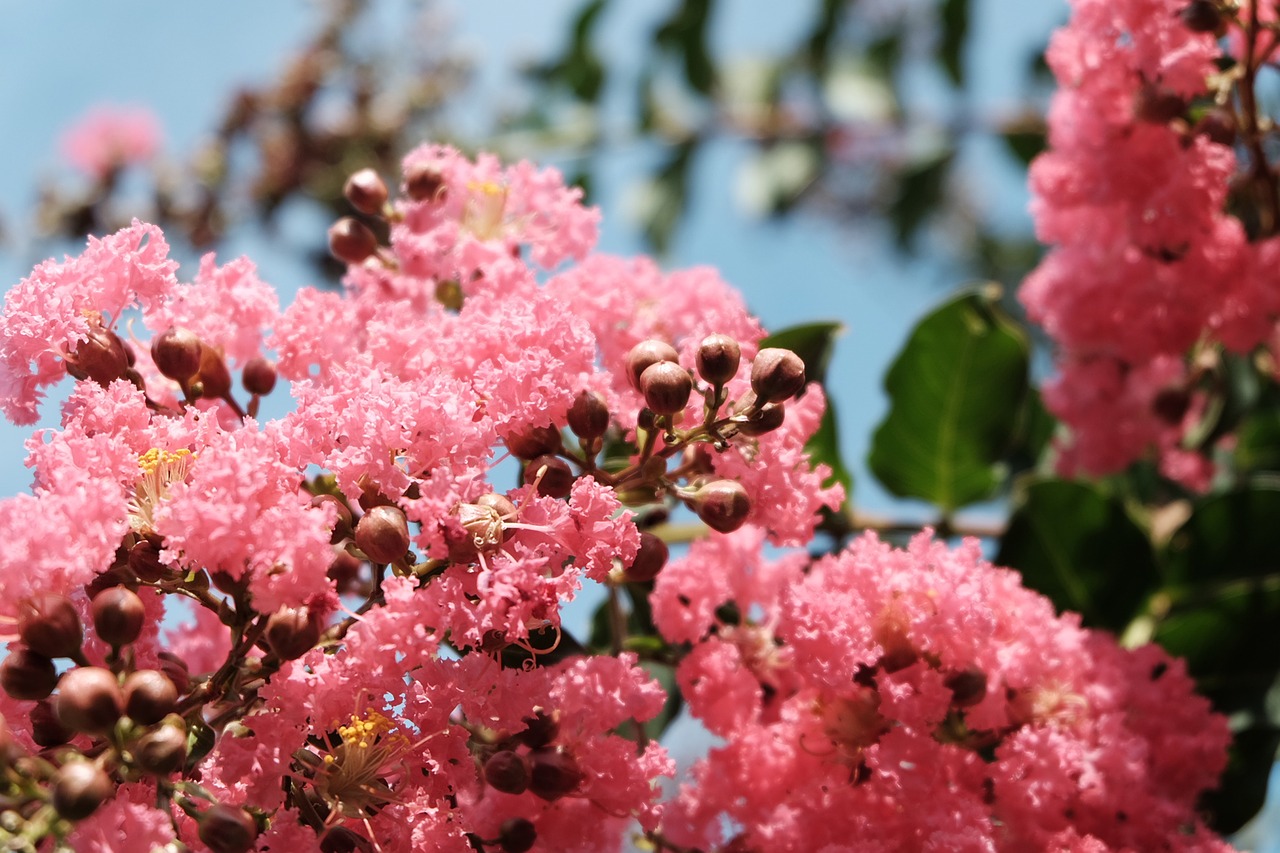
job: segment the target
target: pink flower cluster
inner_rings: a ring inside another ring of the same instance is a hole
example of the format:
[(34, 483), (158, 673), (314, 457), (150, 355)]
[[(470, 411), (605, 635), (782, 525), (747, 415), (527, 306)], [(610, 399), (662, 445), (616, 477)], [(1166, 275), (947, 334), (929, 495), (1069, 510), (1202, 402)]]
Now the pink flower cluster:
[[(1189, 107), (1195, 98), (1210, 105), (1221, 46), (1213, 33), (1179, 15), (1187, 5), (1183, 0), (1074, 0), (1071, 21), (1054, 35), (1047, 56), (1060, 84), (1049, 113), (1049, 151), (1031, 165), (1037, 235), (1053, 249), (1023, 285), (1021, 296), (1031, 318), (1044, 326), (1059, 348), (1059, 375), (1045, 390), (1045, 401), (1072, 431), (1059, 463), (1065, 473), (1110, 474), (1154, 450), (1164, 474), (1197, 490), (1207, 487), (1213, 466), (1183, 441), (1200, 414), (1196, 356), (1219, 345), (1242, 354), (1269, 340), (1280, 314), (1280, 291), (1270, 282), (1280, 241), (1270, 237), (1251, 242), (1242, 219), (1227, 212), (1227, 199), (1237, 175), (1237, 116), (1228, 109), (1209, 110), (1195, 123)], [(1261, 57), (1244, 51), (1246, 25), (1223, 20), (1232, 29), (1235, 60), (1259, 63)]]
[[(284, 311), (249, 261), (203, 261), (192, 283), (180, 283), (159, 230), (139, 223), (60, 263), (46, 262), (9, 294), (0, 321), (0, 401), (11, 420), (33, 423), (45, 388), (75, 377), (59, 426), (27, 442), (34, 493), (0, 502), (0, 622), (12, 644), (0, 668), (0, 766), (30, 774), (20, 791), (34, 847), (53, 835), (77, 849), (291, 850), (592, 851), (619, 849), (628, 832), (666, 850), (1016, 849), (1224, 848), (1195, 824), (1194, 801), (1223, 767), (1226, 732), (1177, 665), (1152, 648), (1131, 653), (1054, 615), (1050, 604), (979, 560), (973, 543), (953, 552), (922, 537), (903, 553), (869, 539), (816, 563), (799, 551), (767, 561), (764, 547), (808, 544), (823, 507), (838, 508), (844, 494), (804, 453), (825, 404), (794, 353), (759, 346), (765, 332), (713, 270), (662, 273), (650, 262), (590, 255), (596, 218), (554, 172), (467, 159), (434, 145), (407, 157), (402, 199), (371, 204), (389, 223), (390, 245), (365, 247), (340, 293), (307, 289)], [(674, 665), (690, 710), (723, 740), (668, 803), (658, 783), (675, 765), (643, 729), (668, 699), (648, 668)], [(606, 590), (607, 654), (563, 633), (561, 609), (589, 582)], [(661, 522), (683, 506), (715, 530), (668, 566)], [(296, 406), (280, 419), (258, 422), (258, 402), (285, 379)], [(661, 636), (628, 637), (629, 620), (649, 601)]]
[(93, 108), (65, 131), (61, 139), (61, 152), (70, 164), (92, 178), (103, 179), (122, 166), (145, 162), (154, 157), (161, 145), (161, 131), (158, 119), (148, 109), (136, 107), (99, 106)]

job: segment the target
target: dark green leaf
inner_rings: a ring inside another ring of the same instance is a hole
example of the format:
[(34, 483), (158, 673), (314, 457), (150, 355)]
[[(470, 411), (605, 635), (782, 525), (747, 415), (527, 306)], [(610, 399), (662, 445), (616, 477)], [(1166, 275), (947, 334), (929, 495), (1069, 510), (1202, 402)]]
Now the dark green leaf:
[(1143, 602), (1160, 582), (1155, 556), (1147, 535), (1135, 524), (1119, 501), (1087, 483), (1045, 479), (1026, 488), (1001, 541), (996, 563), (1020, 570), (1026, 584), (1049, 597), (1059, 609), (1079, 612), (1087, 625), (1121, 631), (1135, 615)]
[(1233, 462), (1239, 471), (1247, 473), (1261, 471), (1280, 471), (1280, 410), (1266, 409), (1257, 412), (1244, 421), (1237, 433), (1237, 441)]
[(821, 0), (815, 23), (806, 41), (807, 49), (803, 58), (809, 65), (815, 77), (821, 79), (827, 72), (829, 65), (833, 40), (837, 32), (840, 14), (846, 6), (845, 0)]
[(1173, 580), (1184, 583), (1216, 582), (1280, 573), (1280, 487), (1270, 484), (1253, 484), (1231, 492), (1210, 497), (1199, 504), (1189, 519), (1175, 532), (1165, 552), (1165, 561)]
[(676, 6), (675, 14), (659, 27), (654, 36), (654, 43), (681, 58), (686, 81), (693, 90), (705, 95), (710, 93), (715, 83), (715, 69), (708, 50), (707, 41), (708, 24), (712, 8), (712, 0), (686, 0)]
[(892, 78), (901, 59), (903, 38), (901, 30), (897, 30), (871, 43), (866, 51), (867, 59), (877, 71), (886, 78)]
[(948, 513), (961, 506), (992, 496), (1001, 481), (1001, 460), (1010, 446), (1027, 387), (1028, 345), (1025, 335), (1000, 308), (990, 288), (974, 288), (961, 293), (925, 317), (916, 327), (885, 378), (891, 409), (873, 437), (869, 461), (872, 471), (893, 494), (929, 500)]
[(1016, 439), (1012, 454), (1011, 464), (1020, 469), (1035, 467), (1048, 448), (1057, 426), (1056, 420), (1045, 408), (1038, 388), (1030, 387), (1020, 414), (1016, 434)]
[[(662, 709), (656, 717), (644, 723), (645, 732), (650, 740), (659, 740), (666, 730), (679, 714), (684, 705), (682, 694), (676, 682), (674, 666), (652, 661), (642, 660), (639, 665), (661, 684), (667, 697)], [(622, 734), (629, 737), (634, 736), (634, 726), (624, 725)]]
[(1016, 129), (1007, 131), (1001, 134), (1008, 149), (1024, 166), (1029, 165), (1034, 158), (1044, 151), (1047, 146), (1045, 131), (1041, 128), (1035, 129)]
[(657, 253), (665, 253), (669, 247), (670, 241), (687, 205), (688, 179), (694, 155), (700, 146), (700, 141), (695, 137), (677, 145), (669, 158), (658, 171), (654, 178), (651, 190), (655, 195), (656, 201), (644, 228), (645, 237)]
[(957, 87), (962, 87), (964, 82), (963, 51), (969, 28), (970, 10), (969, 0), (942, 0), (940, 13), (941, 41), (939, 48), (939, 59), (948, 76)]
[(1259, 726), (1235, 732), (1229, 762), (1217, 789), (1207, 792), (1203, 799), (1202, 807), (1208, 813), (1210, 826), (1219, 833), (1228, 834), (1238, 831), (1260, 811), (1266, 799), (1269, 778), (1274, 766), (1277, 749), (1280, 745), (1280, 730), (1270, 726)]
[(937, 155), (906, 167), (898, 176), (895, 197), (887, 204), (886, 217), (893, 227), (896, 245), (903, 251), (913, 251), (916, 236), (920, 228), (932, 213), (940, 207), (954, 153), (948, 149)]

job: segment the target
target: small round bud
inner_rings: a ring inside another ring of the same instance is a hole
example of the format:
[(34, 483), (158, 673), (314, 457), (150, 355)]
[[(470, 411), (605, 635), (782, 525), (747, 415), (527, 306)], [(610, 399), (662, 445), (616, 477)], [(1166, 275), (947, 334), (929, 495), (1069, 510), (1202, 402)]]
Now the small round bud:
[(18, 604), (19, 637), (31, 650), (50, 658), (71, 657), (79, 654), (83, 638), (83, 631), (77, 611), (71, 601), (64, 596), (52, 593), (44, 593), (22, 601)]
[(88, 817), (107, 799), (114, 793), (114, 784), (104, 771), (89, 761), (77, 761), (63, 766), (53, 776), (51, 782), (52, 802), (57, 813), (66, 820), (77, 821)]
[(475, 503), (480, 506), (487, 507), (495, 511), (499, 517), (505, 519), (513, 517), (517, 511), (515, 504), (506, 496), (496, 493), (487, 493), (477, 498)]
[(765, 348), (758, 353), (752, 364), (751, 377), (751, 386), (758, 399), (765, 402), (781, 402), (796, 396), (805, 386), (805, 367), (803, 361), (791, 350), (779, 348)]
[(74, 351), (68, 356), (66, 365), (69, 373), (80, 379), (89, 379), (104, 386), (117, 379), (125, 377), (129, 367), (128, 355), (123, 342), (115, 333), (105, 327), (97, 326), (89, 331), (86, 340), (78, 343)]
[(540, 749), (553, 743), (558, 736), (560, 729), (557, 714), (538, 709), (533, 716), (522, 719), (527, 728), (516, 735), (520, 742), (533, 749)]
[(1210, 109), (1201, 116), (1194, 129), (1196, 133), (1207, 137), (1210, 141), (1220, 145), (1231, 146), (1235, 144), (1239, 130), (1237, 117), (1233, 109), (1224, 106)]
[(139, 580), (153, 582), (172, 576), (173, 570), (163, 564), (160, 560), (161, 547), (151, 540), (144, 538), (135, 543), (130, 549), (127, 556), (127, 566)]
[(334, 557), (327, 570), (327, 577), (335, 583), (338, 593), (342, 594), (348, 586), (354, 584), (359, 575), (363, 562), (345, 550), (335, 551)]
[(540, 495), (557, 499), (567, 497), (570, 493), (576, 478), (568, 464), (562, 459), (548, 454), (531, 459), (525, 467), (523, 480), (525, 484), (537, 483), (537, 490)]
[(692, 380), (686, 370), (673, 361), (663, 361), (654, 364), (645, 369), (640, 378), (640, 389), (645, 399), (646, 405), (657, 414), (672, 415), (682, 411), (687, 403), (692, 391)]
[(99, 592), (93, 599), (91, 607), (92, 617), (95, 629), (100, 639), (114, 646), (122, 646), (134, 642), (141, 633), (145, 619), (145, 608), (140, 596), (123, 586), (116, 586)]
[(745, 421), (737, 423), (738, 429), (743, 435), (754, 436), (762, 435), (775, 430), (783, 425), (785, 418), (785, 410), (784, 403), (767, 403), (762, 408), (754, 409), (749, 412)]
[(577, 790), (583, 779), (583, 774), (573, 757), (566, 753), (554, 750), (538, 750), (529, 754), (532, 764), (530, 786), (530, 790), (538, 797), (544, 800), (553, 801), (573, 793)]
[(502, 750), (493, 754), (484, 764), (483, 771), (486, 782), (496, 790), (511, 794), (521, 794), (528, 788), (530, 781), (530, 768), (526, 759), (514, 750)]
[(142, 735), (135, 743), (131, 750), (134, 760), (144, 771), (157, 776), (167, 776), (181, 768), (187, 758), (187, 733), (180, 717), (172, 715), (165, 723)]
[(337, 544), (351, 535), (353, 521), (351, 511), (345, 502), (334, 495), (321, 493), (313, 496), (310, 502), (312, 507), (320, 507), (324, 505), (332, 506), (336, 515), (336, 520), (330, 544)]
[(53, 701), (55, 711), (60, 721), (71, 730), (82, 733), (99, 733), (111, 729), (123, 714), (125, 705), (124, 696), (115, 675), (104, 668), (90, 666), (75, 668), (64, 673), (58, 683), (58, 691)]
[(180, 383), (185, 383), (197, 374), (200, 369), (202, 344), (196, 334), (189, 329), (171, 326), (152, 340), (151, 347), (152, 359), (161, 374)]
[(1185, 113), (1187, 105), (1184, 99), (1174, 91), (1158, 85), (1149, 83), (1140, 87), (1134, 96), (1133, 113), (1136, 120), (1156, 124), (1166, 124), (1180, 117)]
[(190, 688), (190, 677), (188, 667), (185, 661), (173, 653), (167, 650), (161, 650), (157, 655), (160, 665), (160, 669), (172, 682), (180, 695), (187, 693)]
[(242, 373), (242, 384), (249, 393), (260, 396), (269, 395), (277, 383), (277, 372), (275, 363), (263, 357), (259, 356), (251, 359), (245, 364)]
[(1216, 33), (1223, 23), (1222, 13), (1217, 3), (1210, 0), (1194, 0), (1181, 10), (1180, 17), (1184, 25), (1193, 32), (1204, 33)]
[(26, 700), (39, 700), (49, 696), (58, 682), (57, 670), (50, 658), (28, 649), (19, 647), (11, 649), (9, 654), (0, 664), (0, 685), (8, 695), (15, 699)]
[(669, 556), (669, 549), (666, 543), (659, 537), (647, 531), (641, 531), (640, 536), (640, 546), (636, 556), (631, 565), (627, 566), (624, 572), (625, 579), (629, 582), (645, 582), (653, 580), (667, 563)]
[(66, 728), (57, 718), (51, 703), (47, 700), (38, 701), (32, 709), (29, 716), (32, 740), (40, 747), (45, 748), (66, 744), (73, 738), (75, 733)]
[(732, 532), (744, 524), (750, 511), (750, 500), (744, 487), (735, 480), (716, 480), (702, 486), (695, 492), (690, 500), (692, 508), (702, 521), (714, 530), (724, 533)]
[(410, 536), (407, 521), (403, 512), (396, 507), (383, 505), (371, 508), (357, 523), (354, 536), (357, 546), (375, 563), (388, 564), (404, 557), (410, 545)]
[(365, 853), (370, 849), (368, 840), (356, 832), (344, 826), (335, 825), (329, 827), (320, 839), (319, 846), (321, 853)]
[(343, 193), (348, 202), (357, 210), (362, 213), (375, 216), (380, 214), (389, 197), (388, 188), (376, 171), (370, 168), (364, 168), (350, 175), (344, 185)]
[(138, 670), (128, 675), (124, 681), (125, 711), (133, 721), (142, 725), (151, 725), (158, 722), (174, 711), (178, 698), (177, 688), (163, 672), (156, 670)]
[(436, 201), (443, 200), (447, 191), (443, 175), (434, 167), (419, 164), (409, 168), (404, 177), (405, 183), (405, 191), (410, 198), (416, 201)]
[(251, 815), (243, 808), (224, 804), (216, 804), (198, 817), (199, 827), (198, 835), (201, 841), (208, 846), (213, 853), (245, 853), (253, 847), (258, 834), (257, 824)]
[(369, 228), (354, 218), (344, 217), (331, 226), (328, 233), (330, 253), (339, 260), (349, 264), (359, 264), (374, 254), (378, 247), (377, 238)]
[(568, 423), (573, 432), (582, 439), (591, 440), (603, 436), (609, 426), (609, 411), (604, 397), (595, 391), (584, 389), (578, 394), (568, 412), (567, 417)]
[(269, 617), (265, 631), (265, 637), (269, 647), (280, 659), (286, 661), (295, 660), (303, 656), (319, 642), (321, 631), (319, 620), (314, 617), (306, 606), (297, 608), (283, 606)]
[(632, 387), (638, 391), (642, 391), (640, 380), (646, 369), (653, 365), (663, 361), (678, 362), (679, 356), (676, 350), (669, 344), (663, 341), (650, 339), (636, 344), (627, 354), (625, 364), (628, 379)]
[(706, 381), (715, 385), (722, 385), (735, 377), (740, 363), (741, 351), (738, 342), (729, 336), (721, 334), (714, 334), (705, 338), (700, 344), (696, 360), (698, 373)]
[(961, 708), (976, 706), (985, 698), (987, 690), (987, 675), (981, 671), (972, 669), (952, 673), (945, 678), (944, 685), (952, 691), (952, 705)]
[(229, 371), (221, 354), (216, 348), (209, 346), (202, 346), (200, 367), (196, 377), (201, 387), (201, 396), (207, 399), (220, 399), (229, 395), (232, 385), (232, 381)]
[(536, 828), (532, 822), (525, 818), (516, 817), (505, 820), (501, 825), (499, 831), (498, 843), (504, 853), (525, 853), (532, 848), (538, 838)]
[(1191, 396), (1185, 389), (1177, 388), (1166, 388), (1157, 393), (1152, 402), (1152, 410), (1157, 417), (1168, 425), (1175, 426), (1181, 423), (1191, 405)]
[(514, 430), (504, 439), (507, 447), (516, 458), (527, 460), (546, 454), (553, 454), (562, 447), (562, 438), (559, 430), (553, 426), (540, 426)]

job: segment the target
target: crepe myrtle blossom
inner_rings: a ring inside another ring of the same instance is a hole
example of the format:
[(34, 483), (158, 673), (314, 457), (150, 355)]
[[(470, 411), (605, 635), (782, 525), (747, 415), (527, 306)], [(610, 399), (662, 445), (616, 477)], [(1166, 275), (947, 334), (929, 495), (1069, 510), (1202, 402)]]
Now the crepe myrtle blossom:
[[(796, 353), (764, 345), (764, 329), (713, 270), (661, 273), (652, 262), (591, 255), (598, 215), (554, 172), (428, 145), (408, 155), (398, 198), (374, 175), (359, 173), (346, 189), (357, 212), (386, 219), (387, 246), (348, 221), (329, 234), (334, 252), (349, 263), (342, 292), (304, 291), (284, 310), (248, 260), (203, 259), (191, 283), (181, 282), (159, 229), (141, 223), (90, 244), (80, 257), (43, 264), (11, 291), (0, 316), (0, 402), (12, 421), (33, 423), (48, 386), (73, 380), (59, 424), (27, 443), (33, 492), (3, 501), (0, 623), (9, 651), (0, 667), (0, 837), (13, 849), (276, 851), (596, 851), (621, 849), (634, 836), (663, 851), (829, 850), (932, 845), (938, 849), (1218, 845), (1195, 820), (1194, 801), (1223, 765), (1226, 727), (1193, 692), (1181, 665), (1151, 648), (1126, 653), (979, 559), (972, 543), (953, 551), (923, 536), (903, 552), (869, 539), (819, 561), (798, 549), (844, 493), (804, 452), (826, 404)], [(721, 743), (673, 789), (674, 763), (656, 735), (673, 709), (672, 682)], [(591, 637), (570, 636), (561, 609), (590, 584), (607, 598)], [(707, 528), (687, 552), (669, 564), (664, 521), (686, 510)], [(295, 407), (274, 421), (257, 417), (262, 396), (290, 393)]]

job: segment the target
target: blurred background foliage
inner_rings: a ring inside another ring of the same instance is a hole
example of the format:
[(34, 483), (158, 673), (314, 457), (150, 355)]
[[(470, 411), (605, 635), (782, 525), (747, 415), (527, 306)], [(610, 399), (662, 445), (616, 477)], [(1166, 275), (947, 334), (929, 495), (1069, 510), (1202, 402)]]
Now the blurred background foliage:
[[(855, 500), (823, 523), (831, 544), (869, 528), (900, 540), (930, 524), (942, 535), (980, 534), (996, 562), (1013, 567), (1058, 605), (1134, 644), (1154, 639), (1185, 659), (1205, 692), (1232, 721), (1238, 740), (1223, 788), (1204, 805), (1219, 830), (1235, 832), (1261, 808), (1280, 735), (1280, 636), (1280, 398), (1274, 382), (1245, 367), (1225, 368), (1210, 429), (1236, 432), (1238, 445), (1214, 491), (1194, 496), (1159, 478), (1148, 463), (1101, 481), (1064, 480), (1052, 472), (1054, 424), (1036, 390), (1049, 359), (1042, 341), (1022, 319), (1012, 294), (1041, 255), (1024, 209), (991, 202), (1005, 185), (1024, 185), (1026, 165), (1045, 145), (1043, 117), (1053, 85), (1038, 50), (994, 62), (1007, 96), (995, 109), (980, 90), (990, 84), (993, 46), (974, 24), (978, 13), (1021, 15), (1021, 4), (955, 0), (796, 0), (794, 37), (745, 51), (725, 40), (744, 4), (720, 0), (643, 4), (628, 0), (573, 1), (559, 37), (519, 63), (517, 87), (494, 98), (475, 95), (476, 67), (436, 20), (421, 14), (413, 28), (386, 27), (375, 1), (340, 0), (312, 7), (318, 22), (273, 79), (252, 82), (229, 94), (211, 134), (192, 150), (148, 169), (124, 163), (86, 183), (59, 174), (42, 181), (34, 223), (49, 244), (117, 227), (135, 215), (155, 221), (193, 252), (216, 245), (241, 222), (276, 224), (282, 210), (298, 203), (317, 207), (330, 219), (354, 214), (340, 194), (346, 175), (366, 165), (392, 177), (400, 154), (426, 138), (558, 164), (593, 199), (619, 151), (643, 151), (644, 173), (625, 193), (626, 210), (649, 250), (668, 254), (687, 225), (697, 192), (722, 192), (749, 215), (883, 238), (904, 261), (927, 253), (952, 285), (984, 279), (946, 296), (904, 335), (883, 379), (886, 408), (875, 429), (852, 439), (833, 409), (811, 448), (846, 485)], [(801, 309), (815, 322), (778, 331), (772, 341), (802, 353), (813, 377), (840, 383), (839, 372), (826, 373), (847, 317), (833, 303)], [(713, 147), (729, 142), (740, 152), (732, 180), (711, 186), (699, 177)], [(317, 229), (313, 241), (292, 248), (335, 286), (338, 276)], [(863, 497), (876, 488), (906, 501), (867, 511)], [(638, 605), (631, 628), (638, 644), (657, 634)], [(770, 3), (746, 4), (768, 29)], [(854, 471), (869, 472), (876, 483), (854, 482)], [(628, 50), (616, 50), (619, 19)]]

